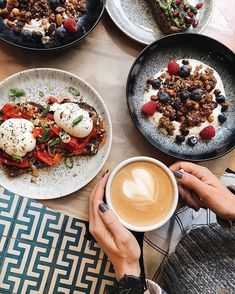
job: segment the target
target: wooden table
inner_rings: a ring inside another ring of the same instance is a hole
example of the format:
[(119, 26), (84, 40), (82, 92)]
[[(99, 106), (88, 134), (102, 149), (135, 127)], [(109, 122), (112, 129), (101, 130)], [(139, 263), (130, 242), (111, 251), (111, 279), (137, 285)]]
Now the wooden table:
[[(89, 195), (96, 181), (106, 169), (112, 169), (120, 162), (130, 157), (141, 155), (150, 156), (159, 159), (168, 165), (172, 164), (175, 160), (152, 147), (147, 141), (143, 139), (134, 126), (128, 113), (126, 104), (125, 89), (127, 76), (130, 68), (135, 59), (144, 47), (128, 38), (115, 27), (106, 12), (99, 24), (91, 34), (77, 46), (57, 53), (43, 53), (26, 51), (1, 43), (0, 61), (1, 67), (0, 79), (3, 79), (19, 71), (35, 67), (53, 67), (69, 71), (81, 77), (93, 86), (100, 93), (108, 107), (112, 119), (113, 127), (113, 143), (110, 155), (101, 173), (90, 183), (82, 189), (66, 197), (54, 200), (46, 201), (40, 201), (45, 205), (59, 212), (86, 220), (88, 216), (87, 212)], [(235, 24), (234, 20), (235, 10), (235, 1), (230, 1), (228, 9), (228, 0), (216, 0), (216, 5), (212, 19), (204, 34), (215, 38), (223, 42), (235, 52)], [(233, 152), (219, 159), (204, 163), (204, 165), (208, 167), (219, 177), (228, 166), (235, 153)]]

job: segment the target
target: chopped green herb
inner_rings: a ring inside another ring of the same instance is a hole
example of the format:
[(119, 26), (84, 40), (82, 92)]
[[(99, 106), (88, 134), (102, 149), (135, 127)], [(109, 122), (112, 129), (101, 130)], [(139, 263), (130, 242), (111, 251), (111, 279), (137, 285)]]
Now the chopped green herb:
[(73, 127), (79, 124), (83, 119), (83, 115), (81, 115), (77, 117), (72, 123), (72, 127)]
[(40, 143), (47, 142), (50, 138), (50, 128), (44, 127), (44, 131), (40, 137), (39, 135), (38, 142)]
[(48, 104), (47, 106), (42, 113), (42, 117), (46, 116), (49, 112), (50, 111), (50, 107)]
[(40, 97), (44, 97), (44, 92), (40, 91), (39, 90), (39, 95)]
[(8, 95), (14, 100), (23, 96), (25, 96), (26, 93), (25, 92), (23, 89), (15, 88), (11, 88), (10, 90), (9, 88)]
[(80, 96), (80, 94), (79, 90), (71, 86), (68, 87), (69, 92), (75, 96)]
[(55, 145), (57, 145), (61, 143), (63, 141), (59, 138), (54, 138), (48, 142), (48, 146), (51, 147)]
[(33, 157), (31, 158), (30, 159), (30, 163), (33, 165), (35, 163), (36, 159)]
[(13, 160), (22, 162), (23, 161), (21, 156), (17, 154), (13, 153), (12, 156)]
[(66, 156), (65, 159), (65, 163), (66, 167), (70, 168), (71, 170), (73, 168), (74, 164), (74, 162), (73, 157)]

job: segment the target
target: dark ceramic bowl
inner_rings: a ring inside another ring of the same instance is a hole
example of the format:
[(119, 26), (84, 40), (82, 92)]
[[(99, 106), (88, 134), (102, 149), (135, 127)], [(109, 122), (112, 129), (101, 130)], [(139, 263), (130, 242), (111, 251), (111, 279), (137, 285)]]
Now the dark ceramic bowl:
[[(192, 34), (175, 34), (163, 38), (151, 44), (143, 50), (132, 66), (129, 73), (126, 90), (127, 94), (127, 103), (130, 115), (135, 125), (142, 135), (156, 148), (169, 155), (183, 160), (196, 161), (203, 161), (217, 158), (231, 151), (235, 146), (235, 55), (229, 48), (217, 41), (204, 35)], [(170, 138), (161, 133), (150, 121), (141, 115), (141, 107), (143, 104), (143, 98), (147, 79), (166, 66), (171, 59), (183, 59), (181, 58), (195, 59), (199, 60), (210, 66), (216, 70), (220, 76), (223, 82), (227, 99), (230, 104), (229, 108), (226, 112), (227, 120), (218, 130), (215, 137), (208, 142), (200, 142), (192, 148), (185, 144), (179, 145)]]
[(26, 49), (37, 50), (49, 50), (62, 49), (73, 45), (77, 43), (89, 34), (95, 27), (99, 21), (103, 13), (105, 4), (105, 0), (86, 0), (87, 12), (79, 18), (78, 23), (78, 30), (76, 33), (68, 34), (65, 38), (61, 39), (57, 39), (45, 45), (41, 41), (29, 40), (25, 40), (20, 36), (17, 35), (3, 23), (3, 22), (0, 18), (0, 39), (12, 45)]

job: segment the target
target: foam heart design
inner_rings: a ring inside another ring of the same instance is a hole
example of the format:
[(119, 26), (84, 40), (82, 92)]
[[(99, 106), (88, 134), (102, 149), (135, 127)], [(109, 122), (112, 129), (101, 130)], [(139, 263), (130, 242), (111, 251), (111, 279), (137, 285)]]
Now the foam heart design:
[(130, 199), (132, 200), (139, 201), (151, 201), (151, 202), (155, 200), (154, 189), (155, 191), (155, 182), (152, 175), (147, 170), (140, 168), (136, 169), (134, 169), (131, 174), (132, 174), (132, 178), (130, 179), (126, 179), (123, 183), (122, 189), (124, 194)]

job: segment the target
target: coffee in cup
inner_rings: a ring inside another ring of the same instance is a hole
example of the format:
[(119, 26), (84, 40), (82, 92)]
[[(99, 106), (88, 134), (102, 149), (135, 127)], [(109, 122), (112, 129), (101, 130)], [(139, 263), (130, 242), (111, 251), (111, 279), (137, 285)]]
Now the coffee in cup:
[(112, 208), (123, 224), (130, 229), (137, 231), (146, 231), (151, 230), (160, 226), (168, 220), (172, 215), (176, 207), (178, 199), (178, 193), (176, 181), (168, 168), (164, 164), (154, 159), (146, 157), (138, 157), (129, 159), (122, 163), (114, 170), (109, 179), (106, 190), (106, 196), (108, 205)]

